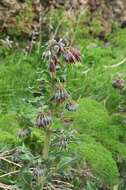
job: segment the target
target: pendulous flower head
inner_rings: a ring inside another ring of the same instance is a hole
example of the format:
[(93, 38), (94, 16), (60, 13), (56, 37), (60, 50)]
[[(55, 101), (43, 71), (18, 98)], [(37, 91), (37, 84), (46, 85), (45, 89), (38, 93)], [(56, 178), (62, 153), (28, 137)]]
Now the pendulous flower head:
[(65, 61), (69, 63), (74, 63), (74, 64), (81, 61), (81, 55), (79, 50), (72, 48), (70, 49), (68, 49), (68, 50), (64, 52), (63, 56)]
[(77, 110), (78, 106), (78, 104), (76, 102), (72, 101), (71, 101), (66, 104), (66, 108), (68, 111), (75, 112)]
[(40, 128), (45, 128), (51, 125), (52, 121), (52, 118), (50, 114), (47, 114), (43, 112), (40, 112), (37, 117), (36, 122), (37, 127)]
[(32, 174), (34, 178), (39, 178), (44, 176), (45, 174), (45, 169), (42, 167), (36, 167), (38, 168), (33, 168)]
[(29, 128), (22, 128), (18, 133), (18, 137), (22, 139), (24, 139), (31, 135), (31, 129)]
[(68, 100), (69, 95), (66, 90), (62, 85), (59, 85), (57, 88), (56, 92), (55, 93), (55, 99), (57, 103), (63, 103), (67, 98)]
[(123, 80), (121, 77), (116, 78), (113, 82), (112, 85), (112, 86), (117, 89), (122, 90), (124, 88), (125, 84), (124, 78)]

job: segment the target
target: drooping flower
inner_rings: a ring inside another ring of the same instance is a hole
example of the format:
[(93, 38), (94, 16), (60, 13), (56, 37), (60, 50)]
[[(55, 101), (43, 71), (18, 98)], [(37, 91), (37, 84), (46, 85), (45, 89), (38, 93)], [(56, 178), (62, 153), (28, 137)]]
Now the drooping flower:
[(18, 137), (23, 139), (26, 138), (31, 135), (31, 129), (29, 128), (22, 128), (18, 133)]
[(59, 141), (59, 147), (62, 149), (66, 149), (68, 144), (68, 140), (64, 134), (61, 134)]
[(73, 49), (75, 48), (71, 49), (71, 52), (74, 56), (77, 62), (81, 61), (81, 55), (79, 50), (77, 49)]
[(50, 126), (52, 122), (52, 118), (51, 115), (44, 113), (45, 112), (40, 112), (37, 117), (36, 122), (36, 124), (38, 128), (44, 128)]
[(34, 178), (36, 178), (43, 177), (45, 174), (45, 168), (43, 167), (36, 167), (38, 168), (33, 168), (32, 174)]
[(69, 63), (75, 63), (76, 60), (74, 56), (71, 52), (72, 51), (66, 51), (65, 53), (64, 51), (63, 57), (64, 55), (64, 60)]
[(21, 158), (21, 154), (23, 154), (21, 152), (17, 150), (18, 151), (15, 151), (12, 155), (12, 161), (16, 162), (16, 163), (20, 162)]
[(68, 144), (67, 139), (61, 138), (59, 144), (60, 148), (62, 149), (66, 149)]
[(76, 102), (72, 101), (70, 101), (70, 102), (66, 104), (66, 108), (68, 111), (75, 112), (77, 110), (78, 106), (78, 104)]
[(69, 96), (66, 90), (65, 90), (63, 86), (59, 85), (57, 88), (55, 95), (55, 99), (57, 103), (62, 103), (67, 99), (68, 99)]
[(116, 78), (113, 82), (112, 85), (112, 86), (117, 89), (122, 90), (124, 88), (125, 84), (124, 78), (123, 80), (121, 77)]
[(75, 49), (71, 48), (73, 49), (67, 50), (68, 51), (64, 52), (63, 57), (64, 55), (64, 60), (69, 63), (75, 63), (80, 61), (81, 60), (81, 56), (79, 50)]

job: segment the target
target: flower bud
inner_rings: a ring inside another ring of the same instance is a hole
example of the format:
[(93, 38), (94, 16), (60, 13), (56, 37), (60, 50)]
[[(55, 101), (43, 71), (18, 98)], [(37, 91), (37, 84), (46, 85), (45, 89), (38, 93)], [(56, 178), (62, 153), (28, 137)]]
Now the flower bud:
[(51, 60), (49, 66), (49, 70), (51, 73), (55, 73), (56, 71), (56, 66), (54, 60)]

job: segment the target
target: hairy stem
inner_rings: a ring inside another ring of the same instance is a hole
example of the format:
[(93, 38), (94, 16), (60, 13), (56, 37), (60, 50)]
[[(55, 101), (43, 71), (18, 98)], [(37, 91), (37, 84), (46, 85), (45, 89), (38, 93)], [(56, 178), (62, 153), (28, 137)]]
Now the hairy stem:
[(51, 131), (49, 130), (48, 129), (45, 133), (44, 147), (43, 152), (43, 157), (46, 161), (48, 159), (49, 151), (50, 144), (51, 138)]

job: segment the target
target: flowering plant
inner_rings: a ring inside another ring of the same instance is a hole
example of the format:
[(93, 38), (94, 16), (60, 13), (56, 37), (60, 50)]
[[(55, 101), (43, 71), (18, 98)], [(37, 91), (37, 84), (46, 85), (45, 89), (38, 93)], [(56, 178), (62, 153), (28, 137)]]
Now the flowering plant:
[[(74, 48), (70, 46), (69, 45), (65, 40), (61, 39), (59, 41), (52, 39), (54, 40), (51, 40), (47, 43), (45, 53), (44, 51), (43, 57), (47, 62), (48, 60), (48, 70), (51, 76), (52, 85), (52, 89), (54, 89), (54, 101), (56, 104), (56, 108), (57, 106), (57, 104), (61, 104), (67, 101), (66, 105), (66, 109), (69, 111), (76, 111), (78, 105), (77, 104), (77, 103), (72, 100), (70, 95), (65, 88), (63, 83), (60, 78), (61, 72), (58, 76), (58, 71), (60, 70), (64, 70), (67, 65), (74, 65), (81, 61), (81, 55), (79, 50)], [(49, 149), (51, 137), (52, 129), (52, 115), (54, 115), (53, 110), (49, 110), (51, 111), (48, 113), (43, 110), (40, 113), (39, 111), (36, 121), (36, 125), (39, 129), (40, 128), (44, 129), (45, 133), (45, 139), (43, 153), (43, 157), (44, 159), (48, 159)]]

